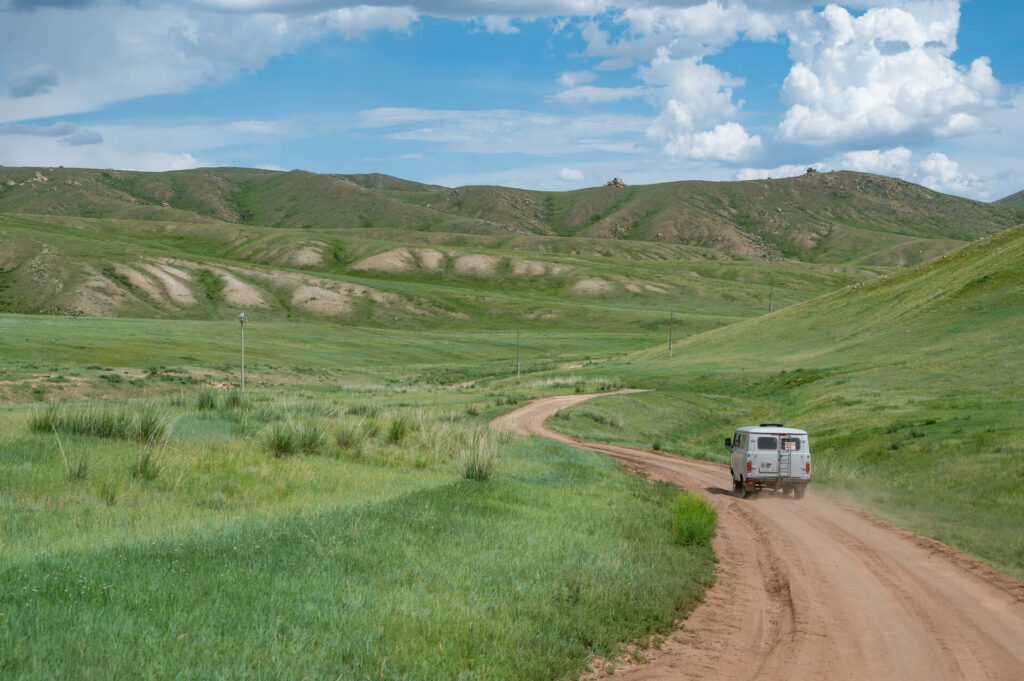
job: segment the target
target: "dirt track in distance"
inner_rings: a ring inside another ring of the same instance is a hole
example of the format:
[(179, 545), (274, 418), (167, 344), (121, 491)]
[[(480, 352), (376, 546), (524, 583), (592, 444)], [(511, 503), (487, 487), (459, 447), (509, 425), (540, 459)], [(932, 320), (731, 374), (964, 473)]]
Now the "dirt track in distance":
[(733, 497), (728, 466), (625, 446), (583, 442), (545, 429), (542, 422), (557, 411), (600, 395), (573, 395), (540, 399), (491, 422), (495, 428), (537, 436), (604, 453), (647, 479), (668, 481), (704, 495), (718, 508), (719, 524), (714, 547), (719, 560), (717, 582), (701, 604), (659, 650), (644, 653), (648, 663), (616, 664), (613, 678), (650, 681), (667, 679), (778, 680), (826, 679), (923, 681), (975, 679), (1024, 680), (1024, 584), (950, 547), (891, 526), (862, 511), (809, 491), (803, 501), (768, 492), (743, 500)]

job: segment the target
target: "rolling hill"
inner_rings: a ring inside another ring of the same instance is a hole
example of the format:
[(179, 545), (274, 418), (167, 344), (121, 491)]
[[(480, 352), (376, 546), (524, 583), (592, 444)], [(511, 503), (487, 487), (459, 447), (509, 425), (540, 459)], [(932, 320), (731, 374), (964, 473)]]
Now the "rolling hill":
[(0, 168), (0, 212), (187, 222), (215, 221), (278, 228), (311, 229), (386, 229), (403, 231), (489, 235), (538, 235), (699, 246), (751, 257), (796, 259), (810, 262), (894, 266), (923, 262), (972, 240), (1024, 222), (1024, 208), (987, 204), (940, 194), (898, 179), (852, 172), (812, 173), (794, 178), (740, 182), (679, 182), (637, 187), (600, 187), (568, 192), (539, 192), (499, 187), (438, 188), (380, 175), (318, 175), (301, 171), (284, 172), (233, 168), (215, 168), (157, 173), (78, 169)]

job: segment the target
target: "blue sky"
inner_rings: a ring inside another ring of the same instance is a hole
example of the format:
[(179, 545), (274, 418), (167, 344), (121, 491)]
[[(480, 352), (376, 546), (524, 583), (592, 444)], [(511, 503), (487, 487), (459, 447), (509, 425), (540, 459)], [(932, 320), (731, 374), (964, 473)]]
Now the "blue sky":
[(1017, 37), (1024, 18), (1020, 0), (862, 0), (825, 6), (799, 0), (624, 3), (602, 0), (426, 0), (402, 4), (327, 0), (0, 0), (0, 165), (76, 166), (153, 170), (229, 165), (342, 173), (379, 172), (447, 186), (488, 183), (543, 189), (571, 189), (603, 183), (615, 175), (635, 184), (688, 179), (732, 180), (800, 174), (808, 167), (860, 170), (898, 176), (943, 191), (988, 201), (1024, 189), (1024, 49)]

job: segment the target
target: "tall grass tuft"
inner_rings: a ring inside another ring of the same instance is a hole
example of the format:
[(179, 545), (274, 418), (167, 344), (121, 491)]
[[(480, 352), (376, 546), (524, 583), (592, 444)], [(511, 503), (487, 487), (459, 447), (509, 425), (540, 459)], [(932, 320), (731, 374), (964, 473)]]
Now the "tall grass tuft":
[(68, 407), (61, 403), (55, 403), (30, 415), (28, 426), (31, 432), (62, 432), (72, 434), (134, 441), (151, 445), (159, 445), (165, 443), (172, 429), (173, 422), (170, 412), (154, 404), (135, 406), (127, 404)]
[(471, 428), (465, 433), (461, 459), (465, 479), (478, 482), (487, 482), (492, 478), (496, 460), (501, 444), (501, 434), (485, 427)]
[(399, 444), (407, 437), (412, 429), (412, 422), (408, 414), (401, 413), (395, 415), (390, 421), (387, 429), (386, 440), (392, 444)]
[(263, 446), (272, 455), (279, 458), (293, 455), (299, 452), (297, 434), (292, 423), (288, 422), (280, 422), (269, 425), (263, 436)]
[(712, 507), (699, 495), (683, 493), (676, 497), (674, 505), (673, 522), (673, 534), (677, 543), (684, 546), (708, 546), (715, 533), (717, 518), (717, 511)]
[(370, 403), (362, 403), (360, 404), (352, 405), (347, 408), (346, 413), (350, 415), (370, 417), (375, 417), (379, 414), (380, 408), (378, 405)]
[(211, 389), (205, 389), (198, 392), (196, 398), (196, 408), (200, 411), (209, 411), (216, 410), (218, 405), (218, 397), (216, 392)]
[(148, 481), (156, 479), (159, 475), (160, 469), (152, 449), (147, 448), (139, 454), (132, 468), (132, 472), (133, 476), (139, 479)]
[(263, 442), (264, 448), (274, 456), (280, 458), (300, 454), (318, 454), (324, 450), (327, 442), (327, 434), (325, 425), (322, 421), (314, 420), (289, 420), (271, 424), (264, 433)]
[(237, 390), (231, 390), (225, 394), (223, 402), (224, 407), (228, 409), (236, 409), (243, 408), (248, 406), (248, 401), (243, 393)]
[(81, 481), (87, 478), (88, 463), (84, 456), (77, 461), (75, 465), (69, 467), (68, 472), (69, 481)]
[(345, 453), (359, 459), (362, 455), (367, 438), (362, 428), (362, 424), (358, 422), (342, 421), (335, 425), (333, 434), (336, 445)]

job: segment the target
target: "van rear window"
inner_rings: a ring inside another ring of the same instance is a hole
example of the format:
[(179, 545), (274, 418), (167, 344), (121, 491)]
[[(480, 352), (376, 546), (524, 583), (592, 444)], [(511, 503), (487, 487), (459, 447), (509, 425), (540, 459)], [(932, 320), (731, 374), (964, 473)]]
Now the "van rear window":
[(800, 451), (800, 440), (797, 438), (785, 438), (785, 437), (781, 439), (782, 449), (784, 451)]
[(757, 448), (761, 450), (773, 450), (777, 449), (777, 441), (775, 437), (762, 436), (757, 438)]

